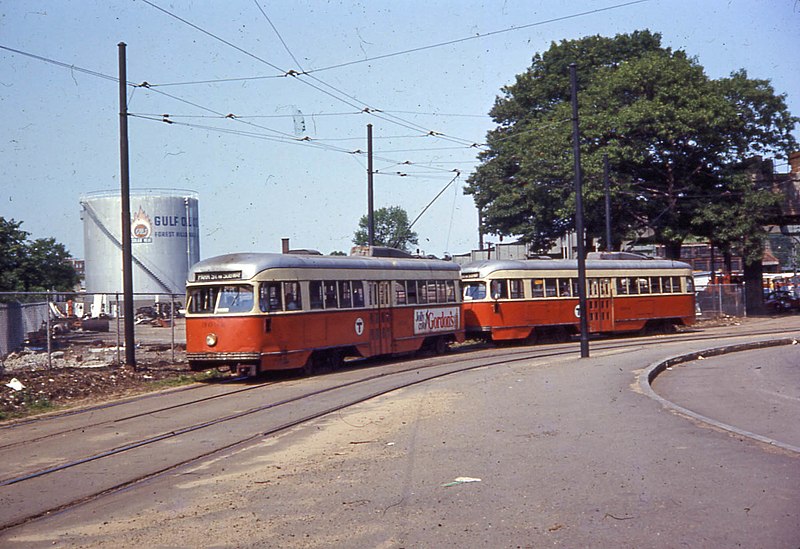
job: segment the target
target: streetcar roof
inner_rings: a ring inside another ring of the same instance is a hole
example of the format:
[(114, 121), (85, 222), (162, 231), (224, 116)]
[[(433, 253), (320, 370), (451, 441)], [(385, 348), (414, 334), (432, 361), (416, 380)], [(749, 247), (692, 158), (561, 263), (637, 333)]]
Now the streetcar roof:
[[(482, 260), (469, 263), (462, 266), (462, 274), (472, 274), (477, 273), (479, 277), (485, 277), (497, 271), (577, 271), (577, 259), (535, 259), (533, 260)], [(586, 264), (587, 271), (599, 271), (608, 270), (625, 271), (648, 270), (681, 269), (691, 271), (691, 266), (683, 262), (665, 259), (621, 260), (587, 259)]]
[(197, 275), (210, 274), (219, 275), (215, 278), (208, 278), (208, 281), (239, 280), (247, 280), (268, 269), (332, 269), (432, 271), (451, 271), (458, 272), (459, 268), (457, 264), (442, 260), (407, 258), (396, 258), (361, 256), (331, 256), (271, 253), (233, 253), (209, 258), (194, 264), (190, 269), (188, 278), (191, 283), (199, 280)]

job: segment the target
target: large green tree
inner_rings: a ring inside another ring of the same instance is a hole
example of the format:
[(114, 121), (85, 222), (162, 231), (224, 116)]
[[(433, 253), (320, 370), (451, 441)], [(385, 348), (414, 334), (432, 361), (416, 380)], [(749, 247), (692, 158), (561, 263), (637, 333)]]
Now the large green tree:
[(79, 281), (78, 275), (68, 260), (71, 256), (64, 245), (57, 242), (52, 238), (29, 240), (29, 233), (21, 229), (22, 222), (0, 217), (0, 291), (10, 292), (25, 291), (71, 291)]
[(790, 132), (798, 120), (788, 113), (784, 96), (776, 94), (767, 80), (750, 80), (742, 70), (725, 79), (711, 80), (694, 58), (662, 46), (660, 35), (645, 30), (609, 38), (597, 36), (555, 43), (545, 53), (535, 55), (531, 67), (503, 90), (490, 113), (498, 126), (487, 135), (488, 149), (480, 155), (482, 163), (468, 181), (466, 192), (472, 194), (482, 214), (483, 231), (518, 237), (543, 251), (558, 237), (574, 227), (574, 181), (569, 73), (569, 64), (577, 64), (587, 237), (603, 236), (605, 224), (603, 202), (602, 157), (608, 155), (612, 177), (613, 238), (617, 243), (636, 234), (651, 234), (656, 242), (664, 244), (670, 257), (678, 257), (681, 244), (689, 235), (720, 230), (734, 240), (748, 231), (734, 215), (720, 215), (719, 206), (751, 207), (748, 223), (767, 216), (775, 204), (763, 195), (769, 191), (747, 183), (737, 176), (746, 157), (755, 153), (783, 157), (797, 145)]
[[(411, 230), (407, 212), (399, 206), (391, 206), (389, 207), (382, 207), (374, 211), (374, 245), (391, 247), (407, 251), (410, 245), (415, 245), (419, 242), (417, 233)], [(364, 215), (359, 222), (359, 229), (354, 233), (353, 243), (357, 245), (366, 245), (368, 241), (368, 216)]]

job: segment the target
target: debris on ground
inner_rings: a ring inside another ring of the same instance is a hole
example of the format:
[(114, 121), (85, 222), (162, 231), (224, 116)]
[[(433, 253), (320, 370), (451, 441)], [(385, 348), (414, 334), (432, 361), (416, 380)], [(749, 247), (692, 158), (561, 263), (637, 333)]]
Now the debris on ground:
[(12, 353), (0, 362), (0, 420), (9, 419), (52, 410), (65, 406), (86, 405), (149, 391), (173, 384), (191, 382), (197, 375), (190, 371), (185, 361), (185, 352), (182, 346), (174, 349), (169, 345), (160, 344), (138, 345), (136, 352), (136, 368), (120, 365), (120, 357), (124, 362), (125, 350), (112, 344), (96, 341), (62, 347), (48, 358), (47, 351), (27, 349)]
[(451, 482), (446, 483), (441, 485), (444, 487), (449, 487), (469, 483), (481, 482), (481, 478), (465, 477), (457, 477)]

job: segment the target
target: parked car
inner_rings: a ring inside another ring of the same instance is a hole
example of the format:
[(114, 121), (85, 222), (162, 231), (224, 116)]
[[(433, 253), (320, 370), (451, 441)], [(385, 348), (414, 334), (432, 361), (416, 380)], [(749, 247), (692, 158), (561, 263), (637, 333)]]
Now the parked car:
[(783, 312), (796, 311), (800, 310), (800, 299), (793, 293), (787, 290), (774, 290), (768, 292), (765, 296), (764, 304), (767, 309), (772, 312)]

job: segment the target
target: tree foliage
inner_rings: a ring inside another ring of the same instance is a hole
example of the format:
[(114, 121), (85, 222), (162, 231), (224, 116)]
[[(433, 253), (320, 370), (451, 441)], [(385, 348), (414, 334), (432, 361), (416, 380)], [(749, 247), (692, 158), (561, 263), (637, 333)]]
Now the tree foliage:
[[(408, 216), (405, 210), (397, 205), (388, 207), (382, 207), (374, 211), (374, 245), (391, 247), (407, 251), (410, 245), (415, 245), (419, 242), (417, 233), (411, 230)], [(359, 222), (359, 229), (354, 233), (353, 243), (357, 245), (368, 245), (368, 216), (364, 215)]]
[(80, 280), (75, 270), (67, 261), (71, 256), (63, 244), (58, 243), (52, 238), (28, 240), (29, 233), (21, 229), (22, 222), (0, 217), (0, 291), (10, 292), (21, 291), (71, 291)]
[[(490, 113), (498, 126), (487, 135), (488, 149), (479, 156), (482, 163), (468, 181), (466, 192), (472, 195), (481, 213), (484, 231), (507, 236), (515, 235), (542, 251), (550, 247), (555, 239), (574, 227), (575, 207), (569, 65), (577, 63), (585, 223), (588, 238), (604, 235), (603, 155), (608, 155), (612, 180), (612, 234), (616, 243), (635, 234), (652, 234), (655, 241), (666, 245), (671, 257), (677, 257), (681, 242), (691, 234), (737, 241), (774, 210), (768, 191), (738, 177), (747, 156), (766, 153), (780, 159), (798, 145), (790, 133), (799, 120), (788, 113), (784, 95), (777, 95), (767, 80), (750, 80), (744, 71), (735, 72), (728, 78), (713, 81), (687, 53), (662, 47), (660, 35), (645, 30), (609, 38), (596, 36), (552, 44), (548, 51), (534, 55), (531, 67), (503, 90)], [(729, 214), (751, 207), (746, 220)]]

